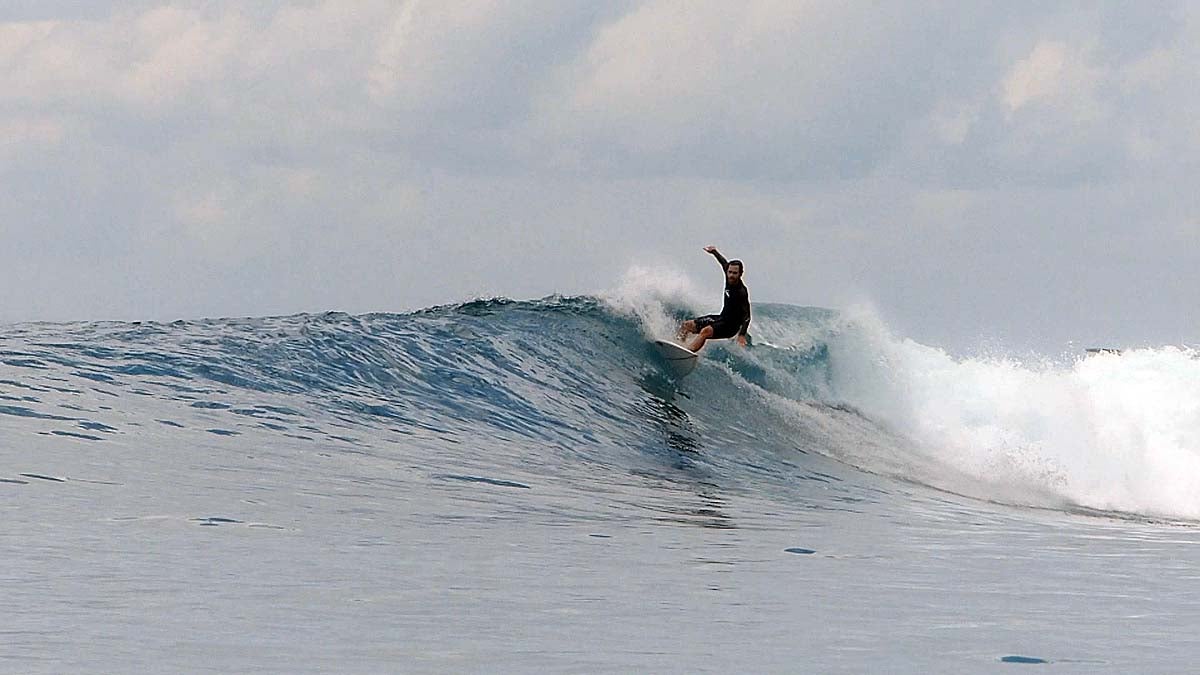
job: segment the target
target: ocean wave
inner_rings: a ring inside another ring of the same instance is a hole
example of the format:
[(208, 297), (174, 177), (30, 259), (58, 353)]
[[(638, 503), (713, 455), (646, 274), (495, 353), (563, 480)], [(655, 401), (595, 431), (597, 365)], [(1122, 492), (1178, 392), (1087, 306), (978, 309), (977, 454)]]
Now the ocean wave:
[[(599, 297), (552, 297), (531, 301), (483, 299), (400, 314), (327, 314), (160, 323), (24, 324), (0, 330), (0, 433), (10, 445), (22, 434), (42, 434), (77, 443), (197, 438), (324, 448), (387, 457), (442, 474), (526, 484), (525, 475), (617, 480), (621, 474), (685, 466), (691, 481), (720, 480), (741, 490), (788, 500), (797, 481), (819, 480), (830, 465), (1007, 504), (1200, 520), (1200, 362), (1193, 351), (1172, 347), (1097, 354), (1061, 363), (1028, 363), (1002, 357), (961, 358), (893, 335), (868, 314), (757, 302), (750, 349), (710, 342), (698, 370), (682, 382), (671, 379), (649, 342), (670, 336), (679, 320), (704, 309), (689, 289), (650, 278)], [(850, 481), (829, 493), (834, 501), (863, 486)]]

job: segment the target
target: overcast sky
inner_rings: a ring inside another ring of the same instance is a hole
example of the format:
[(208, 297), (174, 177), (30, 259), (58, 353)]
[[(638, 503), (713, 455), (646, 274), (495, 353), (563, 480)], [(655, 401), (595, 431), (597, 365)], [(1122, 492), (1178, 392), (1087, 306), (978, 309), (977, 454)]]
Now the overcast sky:
[(720, 271), (699, 249), (708, 243), (745, 260), (753, 300), (836, 307), (868, 301), (903, 335), (955, 350), (988, 344), (1055, 349), (1067, 344), (1200, 344), (1200, 3), (1003, 2), (622, 1), (233, 1), (96, 3), (0, 1), (0, 320), (151, 319), (280, 314), (304, 311), (400, 311), (492, 294), (518, 298), (603, 292), (635, 264), (683, 271), (719, 300)]

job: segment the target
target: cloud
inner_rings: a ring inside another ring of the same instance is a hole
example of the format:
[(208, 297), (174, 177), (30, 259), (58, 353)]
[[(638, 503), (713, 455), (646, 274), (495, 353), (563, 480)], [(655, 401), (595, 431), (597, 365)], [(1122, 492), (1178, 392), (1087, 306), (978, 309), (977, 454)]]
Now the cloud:
[(944, 22), (932, 12), (902, 10), (898, 6), (868, 7), (844, 4), (755, 2), (744, 5), (698, 5), (677, 0), (657, 0), (643, 4), (602, 28), (584, 54), (560, 69), (561, 92), (542, 99), (540, 124), (556, 133), (554, 144), (575, 147), (577, 164), (664, 174), (683, 171), (702, 176), (748, 175), (774, 177), (862, 175), (897, 142), (897, 132), (924, 103), (909, 70), (934, 66), (936, 54), (921, 55), (916, 63), (897, 64), (896, 55), (913, 52), (911, 40)]
[(50, 147), (60, 144), (66, 135), (66, 123), (52, 117), (28, 117), (14, 116), (0, 121), (0, 157), (4, 157), (7, 151), (13, 154), (19, 151), (28, 151), (39, 146)]
[[(1164, 169), (1166, 143), (1161, 143), (1164, 134), (1191, 143), (1179, 133), (1186, 124), (1167, 107), (1195, 97), (1184, 84), (1183, 69), (1175, 69), (1176, 59), (1187, 59), (1198, 30), (1194, 21), (1169, 12), (1132, 12), (1109, 8), (1101, 10), (1066, 7), (1028, 13), (992, 35), (993, 51), (975, 50), (972, 54), (984, 67), (955, 87), (939, 90), (937, 103), (929, 114), (910, 125), (900, 152), (889, 161), (926, 184), (980, 188), (1006, 184), (1068, 186), (1121, 181)], [(1122, 33), (1113, 27), (1127, 22), (1134, 29)]]
[(1081, 100), (1094, 98), (1094, 92), (1101, 79), (1099, 71), (1088, 64), (1086, 54), (1072, 50), (1065, 44), (1053, 41), (1045, 41), (1037, 44), (1028, 57), (1017, 62), (1008, 73), (1001, 84), (1002, 100), (1012, 114), (1029, 104), (1050, 101), (1062, 104), (1075, 103)]

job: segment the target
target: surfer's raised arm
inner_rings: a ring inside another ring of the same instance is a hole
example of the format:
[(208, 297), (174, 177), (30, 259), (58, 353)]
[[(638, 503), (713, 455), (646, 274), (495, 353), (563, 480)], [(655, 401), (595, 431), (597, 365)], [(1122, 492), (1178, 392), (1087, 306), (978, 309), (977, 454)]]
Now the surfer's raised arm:
[(728, 267), (728, 260), (722, 256), (715, 246), (705, 246), (704, 251), (714, 256), (724, 269)]

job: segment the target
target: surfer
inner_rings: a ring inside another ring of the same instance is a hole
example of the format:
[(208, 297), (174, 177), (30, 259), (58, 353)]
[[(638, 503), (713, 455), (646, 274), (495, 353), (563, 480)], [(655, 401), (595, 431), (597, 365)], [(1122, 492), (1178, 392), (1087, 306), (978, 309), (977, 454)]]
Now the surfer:
[(683, 322), (680, 328), (680, 338), (684, 339), (688, 335), (698, 335), (688, 347), (692, 352), (698, 352), (708, 339), (725, 339), (735, 337), (739, 345), (746, 346), (746, 335), (751, 318), (751, 314), (748, 290), (742, 280), (745, 265), (739, 260), (727, 261), (714, 246), (706, 246), (704, 251), (714, 256), (724, 269), (726, 277), (723, 305), (720, 314), (700, 316)]

